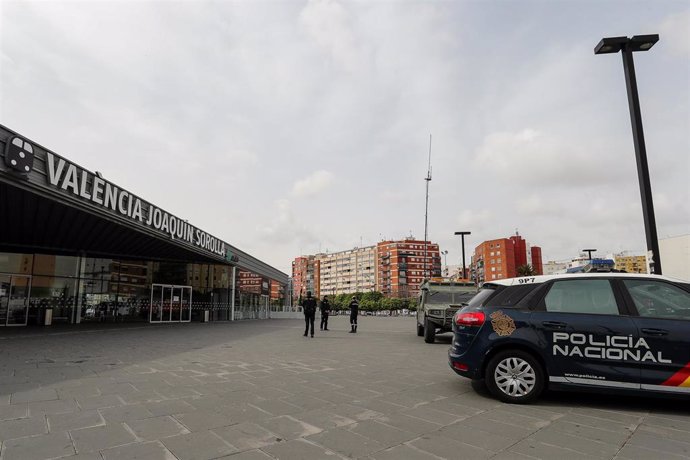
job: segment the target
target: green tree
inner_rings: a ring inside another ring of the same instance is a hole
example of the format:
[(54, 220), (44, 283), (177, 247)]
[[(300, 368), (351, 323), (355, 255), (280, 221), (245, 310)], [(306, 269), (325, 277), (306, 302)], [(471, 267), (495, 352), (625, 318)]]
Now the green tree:
[(361, 293), (360, 298), (362, 300), (370, 300), (374, 302), (379, 303), (383, 297), (383, 293), (376, 291), (369, 291), (371, 292), (367, 292)]
[(532, 266), (528, 264), (524, 264), (517, 267), (517, 275), (520, 276), (532, 276), (536, 275), (536, 273)]
[(373, 301), (368, 299), (364, 299), (360, 301), (359, 302), (360, 310), (367, 311), (374, 311), (376, 308), (376, 303)]
[(348, 296), (344, 294), (339, 294), (335, 296), (334, 297), (332, 303), (335, 309), (340, 310), (344, 310), (348, 308), (349, 302), (350, 300)]
[(395, 309), (393, 301), (393, 299), (383, 297), (380, 301), (381, 310), (390, 310)]

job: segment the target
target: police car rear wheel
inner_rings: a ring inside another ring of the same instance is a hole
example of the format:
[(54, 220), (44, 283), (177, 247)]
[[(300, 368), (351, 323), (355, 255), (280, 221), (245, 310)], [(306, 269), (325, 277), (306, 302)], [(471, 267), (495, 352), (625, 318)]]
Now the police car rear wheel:
[(544, 373), (538, 361), (531, 354), (518, 350), (512, 350), (499, 353), (490, 360), (486, 370), (486, 384), (493, 395), (504, 402), (513, 403), (528, 403), (537, 398), (544, 388)]

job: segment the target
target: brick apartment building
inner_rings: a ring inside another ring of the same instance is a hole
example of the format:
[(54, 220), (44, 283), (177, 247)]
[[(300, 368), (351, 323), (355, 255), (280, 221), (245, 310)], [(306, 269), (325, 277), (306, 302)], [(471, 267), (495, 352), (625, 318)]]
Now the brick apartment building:
[(426, 265), (425, 261), (425, 242), (411, 238), (402, 240), (381, 241), (375, 246), (355, 248), (333, 253), (323, 253), (297, 257), (292, 263), (293, 299), (297, 300), (309, 290), (316, 296), (346, 294), (357, 292), (378, 291), (389, 297), (400, 297), (405, 298), (417, 296), (420, 285), (425, 277), (437, 278), (441, 276), (441, 260), (438, 244), (426, 242)]
[(318, 262), (313, 255), (296, 257), (292, 263), (293, 300), (306, 296), (306, 291), (311, 291), (313, 295), (318, 295), (318, 286), (319, 266)]
[(409, 298), (418, 296), (420, 285), (425, 278), (441, 278), (441, 259), (438, 244), (409, 238), (404, 240), (394, 241), (385, 241), (378, 243), (376, 247), (377, 259), (377, 289), (387, 297)]
[(476, 247), (472, 258), (471, 273), (478, 283), (499, 279), (509, 278), (517, 276), (517, 268), (522, 265), (530, 265), (536, 274), (543, 274), (542, 254), (540, 246), (530, 246), (518, 233), (516, 235), (511, 237), (485, 241)]

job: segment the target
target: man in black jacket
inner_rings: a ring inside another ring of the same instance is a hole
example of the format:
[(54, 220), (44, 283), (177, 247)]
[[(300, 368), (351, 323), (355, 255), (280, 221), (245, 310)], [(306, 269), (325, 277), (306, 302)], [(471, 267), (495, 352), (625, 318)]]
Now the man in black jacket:
[(311, 328), (311, 337), (314, 338), (314, 326), (317, 303), (316, 304), (316, 299), (312, 297), (311, 291), (307, 291), (307, 297), (303, 300), (302, 305), (305, 318), (305, 330), (304, 334), (305, 338), (308, 334), (310, 326)]
[(349, 305), (350, 311), (350, 317), (351, 329), (350, 333), (357, 333), (357, 321), (359, 306), (358, 300), (356, 295), (354, 295)]
[(320, 330), (324, 331), (328, 331), (328, 319), (330, 312), (330, 304), (328, 300), (327, 296), (324, 296), (322, 302), (321, 300), (320, 309), (321, 315)]

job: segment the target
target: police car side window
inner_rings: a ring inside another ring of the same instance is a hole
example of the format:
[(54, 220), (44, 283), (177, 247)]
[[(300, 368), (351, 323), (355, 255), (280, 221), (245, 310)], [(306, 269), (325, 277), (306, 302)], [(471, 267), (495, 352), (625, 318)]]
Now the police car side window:
[(617, 315), (619, 312), (611, 286), (608, 280), (568, 280), (566, 281), (555, 281), (544, 299), (546, 310), (550, 312), (600, 314)]
[(645, 317), (654, 317), (676, 319), (690, 319), (690, 293), (669, 284), (652, 280), (624, 280), (625, 285), (634, 302), (640, 316)]
[(525, 284), (523, 285), (511, 286), (502, 290), (502, 291), (496, 294), (491, 300), (491, 305), (498, 307), (513, 307), (528, 294), (541, 285), (537, 284)]

